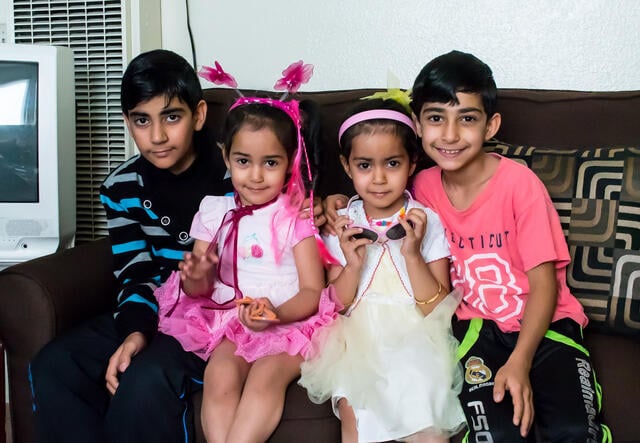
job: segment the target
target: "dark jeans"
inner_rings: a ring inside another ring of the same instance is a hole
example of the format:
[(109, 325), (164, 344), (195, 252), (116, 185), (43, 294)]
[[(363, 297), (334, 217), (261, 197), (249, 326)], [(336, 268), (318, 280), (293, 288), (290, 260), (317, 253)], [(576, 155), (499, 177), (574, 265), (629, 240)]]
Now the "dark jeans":
[(38, 442), (119, 442), (188, 442), (194, 440), (193, 413), (189, 400), (192, 393), (201, 389), (205, 362), (191, 353), (185, 352), (174, 338), (158, 333), (143, 351), (133, 358), (129, 367), (120, 377), (118, 389), (113, 398), (106, 389), (105, 374), (109, 358), (121, 344), (112, 315), (106, 315), (95, 319), (47, 344), (34, 359), (30, 366)]

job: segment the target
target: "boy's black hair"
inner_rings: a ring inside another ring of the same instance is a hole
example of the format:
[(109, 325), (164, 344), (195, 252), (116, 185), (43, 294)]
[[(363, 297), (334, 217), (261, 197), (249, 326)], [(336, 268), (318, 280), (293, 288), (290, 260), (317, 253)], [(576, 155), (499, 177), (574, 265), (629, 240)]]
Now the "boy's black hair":
[(424, 103), (429, 102), (453, 104), (459, 104), (455, 93), (473, 93), (481, 95), (485, 112), (490, 119), (496, 112), (497, 90), (492, 72), (489, 66), (471, 54), (453, 50), (446, 54), (436, 57), (425, 65), (416, 78), (412, 90), (412, 97), (411, 108), (418, 119)]
[[(396, 135), (400, 137), (411, 161), (416, 161), (421, 150), (416, 135), (411, 128), (400, 122), (387, 119), (372, 119), (360, 122), (352, 126), (345, 131), (339, 141), (340, 148), (338, 153), (348, 159), (351, 152), (353, 139), (358, 135), (363, 134), (371, 134), (382, 128), (389, 129)], [(363, 100), (355, 105), (348, 111), (343, 120), (344, 121), (353, 115), (366, 111), (378, 109), (391, 110), (399, 112), (409, 117), (410, 115), (406, 108), (393, 99), (380, 99), (376, 98)]]
[(194, 69), (183, 57), (169, 50), (159, 49), (139, 54), (130, 62), (123, 75), (121, 86), (121, 106), (123, 114), (128, 115), (129, 111), (142, 103), (159, 96), (164, 96), (168, 102), (177, 97), (188, 106), (194, 112), (199, 101), (203, 99), (203, 92), (197, 75)]

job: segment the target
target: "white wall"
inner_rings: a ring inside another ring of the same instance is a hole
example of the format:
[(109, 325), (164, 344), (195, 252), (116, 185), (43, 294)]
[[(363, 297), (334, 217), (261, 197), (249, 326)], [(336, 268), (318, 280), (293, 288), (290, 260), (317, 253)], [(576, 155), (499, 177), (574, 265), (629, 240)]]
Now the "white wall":
[[(239, 0), (233, 1), (189, 0), (189, 7), (198, 65), (211, 64), (216, 60), (237, 79), (240, 87), (271, 90), (281, 71), (291, 62), (301, 59), (315, 65), (315, 74), (305, 91), (387, 86), (387, 69), (400, 78), (400, 86), (409, 87), (422, 66), (431, 58), (454, 49), (472, 52), (492, 67), (499, 87), (589, 90), (640, 90), (640, 0), (454, 0), (448, 1), (422, 0)], [(162, 45), (192, 59), (187, 33), (185, 1), (162, 0)]]
[(9, 23), (11, 22), (10, 11), (11, 13), (9, 0), (0, 0), (0, 34), (2, 38), (0, 38), (0, 42), (2, 42), (4, 38), (4, 43), (8, 43), (12, 42), (12, 28)]

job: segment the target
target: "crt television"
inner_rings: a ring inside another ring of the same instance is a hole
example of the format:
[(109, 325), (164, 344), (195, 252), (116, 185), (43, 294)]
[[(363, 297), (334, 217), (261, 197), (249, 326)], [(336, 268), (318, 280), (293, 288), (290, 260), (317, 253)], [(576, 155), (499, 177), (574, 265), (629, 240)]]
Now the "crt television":
[(74, 242), (76, 226), (76, 165), (75, 96), (73, 52), (70, 48), (40, 45), (0, 44), (0, 269), (71, 246)]

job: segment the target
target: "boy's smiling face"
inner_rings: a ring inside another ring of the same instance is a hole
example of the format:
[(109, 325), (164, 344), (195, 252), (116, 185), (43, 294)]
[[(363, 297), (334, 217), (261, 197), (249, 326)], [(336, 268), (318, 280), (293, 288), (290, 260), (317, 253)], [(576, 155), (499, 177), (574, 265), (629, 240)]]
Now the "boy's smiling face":
[(143, 157), (159, 169), (164, 169), (176, 174), (183, 172), (192, 164), (195, 158), (195, 150), (193, 144), (193, 132), (201, 129), (205, 121), (207, 105), (203, 100), (199, 102), (194, 113), (183, 101), (176, 97), (168, 102), (165, 96), (157, 96), (147, 101), (140, 103), (124, 116), (128, 129), (134, 140), (138, 149)]
[(428, 102), (424, 103), (419, 116), (414, 116), (419, 135), (422, 139), (422, 146), (427, 155), (433, 160), (446, 172), (452, 172), (463, 171), (484, 155), (483, 144), (495, 135), (499, 129), (501, 118), (497, 113), (489, 118), (484, 109), (481, 95), (474, 93), (459, 93), (455, 94), (459, 103), (450, 103)]

